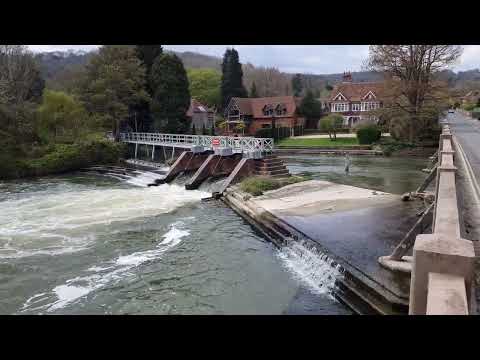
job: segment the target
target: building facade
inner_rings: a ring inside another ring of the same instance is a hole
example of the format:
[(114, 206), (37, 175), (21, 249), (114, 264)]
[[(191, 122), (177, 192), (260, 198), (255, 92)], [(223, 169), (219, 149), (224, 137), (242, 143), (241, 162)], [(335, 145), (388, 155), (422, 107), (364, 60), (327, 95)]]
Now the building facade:
[(274, 123), (276, 128), (284, 127), (289, 129), (293, 132), (294, 127), (301, 127), (305, 126), (305, 119), (297, 114), (297, 109), (299, 105), (300, 99), (290, 96), (280, 96), (278, 97), (252, 98), (243, 98), (233, 97), (226, 108), (224, 114), (226, 125), (225, 132), (230, 135), (244, 135), (255, 136), (258, 130), (272, 128), (272, 123)]
[(343, 81), (335, 86), (332, 92), (329, 100), (328, 111), (331, 113), (337, 113), (343, 116), (344, 120), (343, 126), (347, 127), (351, 127), (360, 121), (369, 120), (376, 122), (379, 119), (371, 112), (384, 106), (383, 105), (384, 84), (380, 82), (365, 82), (353, 83), (351, 73), (344, 73)]
[(192, 130), (194, 126), (196, 134), (202, 134), (204, 128), (209, 135), (211, 130), (215, 125), (215, 115), (216, 111), (207, 107), (195, 99), (192, 98), (189, 108), (186, 115), (191, 120), (190, 127)]

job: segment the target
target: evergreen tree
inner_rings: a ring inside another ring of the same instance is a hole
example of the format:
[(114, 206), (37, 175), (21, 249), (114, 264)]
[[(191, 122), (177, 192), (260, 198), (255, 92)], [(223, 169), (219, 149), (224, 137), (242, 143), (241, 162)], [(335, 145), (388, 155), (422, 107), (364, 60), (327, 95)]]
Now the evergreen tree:
[[(161, 45), (135, 45), (135, 52), (138, 58), (142, 63), (146, 70), (146, 86), (145, 88), (151, 98), (154, 95), (153, 90), (151, 83), (151, 69), (156, 58), (163, 54), (163, 49)], [(131, 109), (134, 114), (135, 121), (139, 124), (140, 131), (144, 131), (151, 128), (152, 121), (149, 104), (145, 102), (136, 105)]]
[(321, 97), (321, 90), (319, 88), (315, 88), (315, 94), (314, 92), (316, 99), (317, 97), (317, 99)]
[(306, 95), (301, 102), (299, 111), (301, 115), (305, 117), (307, 123), (312, 124), (316, 124), (321, 116), (322, 111), (321, 107), (321, 103), (316, 99), (312, 91), (308, 88)]
[(302, 75), (298, 73), (294, 75), (294, 76), (292, 79), (292, 86), (293, 96), (297, 97), (301, 96), (301, 94), (303, 90), (303, 82)]
[(163, 54), (156, 59), (152, 67), (151, 74), (151, 81), (154, 92), (151, 106), (151, 110), (154, 121), (154, 129), (158, 131), (163, 131), (171, 133), (184, 133), (188, 131), (189, 127), (189, 122), (186, 113), (190, 105), (190, 99), (189, 84), (186, 72), (183, 64), (179, 57), (173, 54)]
[(256, 86), (255, 82), (253, 82), (250, 90), (250, 98), (258, 98), (258, 95)]
[(136, 45), (136, 52), (137, 56), (144, 65), (146, 70), (147, 78), (149, 77), (155, 59), (163, 53), (163, 49), (161, 45)]
[(222, 65), (221, 97), (222, 101), (222, 109), (225, 109), (232, 97), (248, 97), (247, 91), (243, 85), (243, 76), (242, 65), (239, 61), (239, 57), (238, 52), (234, 49), (227, 49), (224, 55)]

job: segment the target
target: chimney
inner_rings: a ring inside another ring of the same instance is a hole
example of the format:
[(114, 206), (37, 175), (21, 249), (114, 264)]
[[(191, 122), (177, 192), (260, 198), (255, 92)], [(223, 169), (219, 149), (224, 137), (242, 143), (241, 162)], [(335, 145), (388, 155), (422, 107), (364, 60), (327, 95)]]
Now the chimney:
[(343, 81), (344, 83), (351, 82), (352, 82), (352, 76), (350, 72), (344, 72), (343, 75)]

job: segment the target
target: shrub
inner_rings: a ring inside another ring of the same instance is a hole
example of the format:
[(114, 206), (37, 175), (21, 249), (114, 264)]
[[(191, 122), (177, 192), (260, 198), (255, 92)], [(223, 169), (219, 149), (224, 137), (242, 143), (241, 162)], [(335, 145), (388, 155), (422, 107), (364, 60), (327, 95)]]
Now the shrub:
[(357, 137), (360, 145), (368, 145), (380, 140), (381, 136), (381, 131), (378, 127), (378, 126), (370, 124), (371, 125), (365, 125), (357, 129)]

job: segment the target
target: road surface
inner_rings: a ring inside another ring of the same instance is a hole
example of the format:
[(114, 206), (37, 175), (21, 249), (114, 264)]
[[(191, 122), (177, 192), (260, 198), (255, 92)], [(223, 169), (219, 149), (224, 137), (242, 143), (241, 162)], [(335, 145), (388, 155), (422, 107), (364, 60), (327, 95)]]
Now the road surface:
[(469, 118), (457, 112), (452, 114), (448, 114), (446, 119), (457, 139), (464, 151), (472, 168), (473, 172), (478, 183), (480, 184), (480, 120)]

